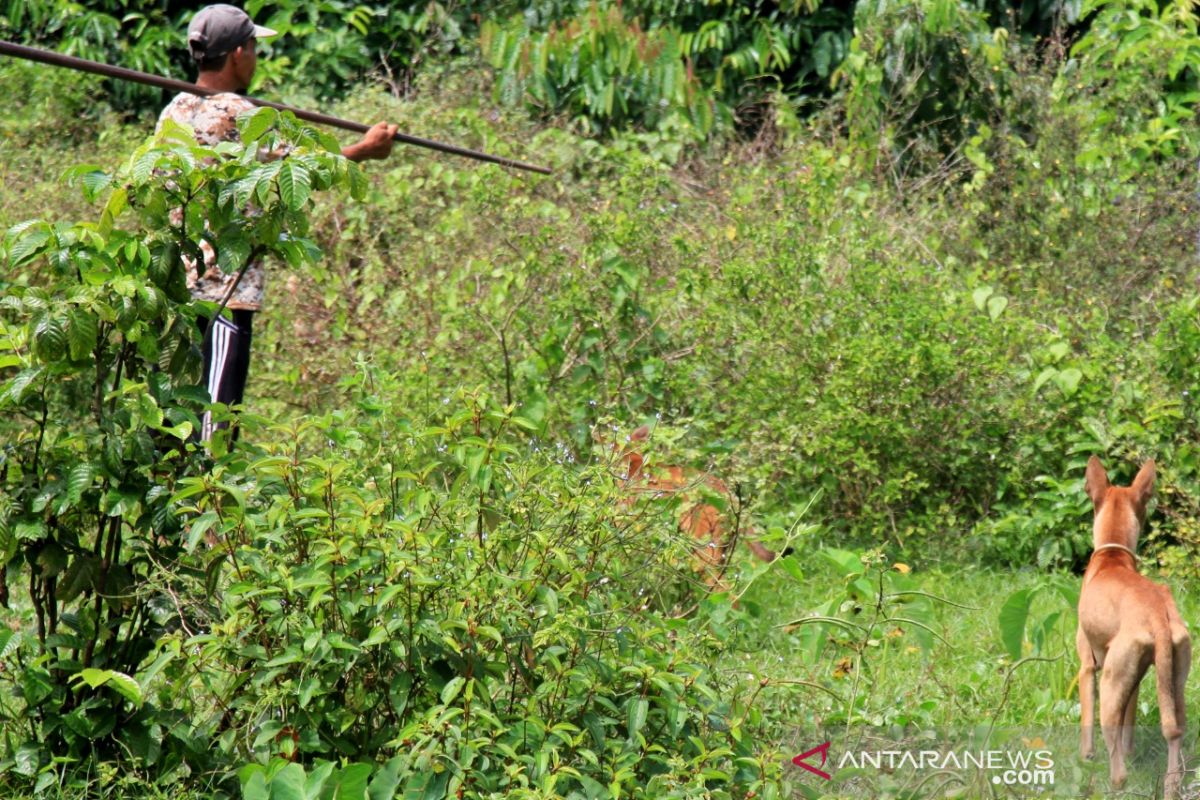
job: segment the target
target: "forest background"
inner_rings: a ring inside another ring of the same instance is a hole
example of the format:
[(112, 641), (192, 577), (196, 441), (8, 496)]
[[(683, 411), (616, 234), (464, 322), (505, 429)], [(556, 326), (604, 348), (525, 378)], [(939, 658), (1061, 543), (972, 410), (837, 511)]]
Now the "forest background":
[[(244, 122), (242, 145), (208, 151), (177, 130), (149, 141), (164, 93), (14, 61), (0, 61), (0, 228), (0, 561), (0, 790), (7, 796), (251, 797), (778, 797), (829, 793), (789, 758), (828, 738), (841, 745), (874, 730), (902, 739), (953, 725), (1068, 731), (1078, 721), (1073, 606), (1091, 538), (1082, 467), (1093, 452), (1124, 482), (1147, 457), (1158, 460), (1157, 506), (1142, 542), (1143, 568), (1170, 581), (1186, 616), (1194, 616), (1200, 542), (1196, 174), (1200, 47), (1192, 2), (727, 2), (723, 0), (363, 3), (286, 1), (245, 6), (281, 36), (262, 45), (254, 94), (553, 166), (544, 178), (407, 149), (360, 172), (329, 154), (330, 136), (266, 111)], [(188, 445), (205, 398), (196, 389), (196, 318), (175, 265), (196, 241), (166, 213), (179, 204), (220, 232), (226, 269), (266, 252), (273, 265), (237, 447)], [(0, 37), (187, 80), (186, 4), (135, 0), (3, 0)], [(697, 498), (720, 507), (729, 528), (789, 555), (769, 565), (732, 552), (725, 593), (708, 594), (677, 518)], [(621, 444), (638, 425), (649, 425), (648, 459), (721, 477), (732, 495), (629, 493)], [(946, 791), (897, 776), (845, 773), (833, 794)], [(1058, 776), (1087, 794), (1105, 787), (1104, 769), (1074, 763), (1063, 748)], [(256, 148), (285, 138), (299, 148), (284, 162), (257, 163)], [(1143, 700), (1144, 742), (1155, 738), (1153, 703)], [(1151, 753), (1138, 769), (1152, 786), (1162, 759)]]

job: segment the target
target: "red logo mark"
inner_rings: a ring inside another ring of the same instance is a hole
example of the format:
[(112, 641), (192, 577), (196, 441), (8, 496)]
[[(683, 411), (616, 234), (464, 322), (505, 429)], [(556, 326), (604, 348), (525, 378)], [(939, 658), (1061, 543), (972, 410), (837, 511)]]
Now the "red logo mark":
[(806, 752), (796, 756), (792, 760), (793, 764), (806, 770), (826, 780), (831, 780), (830, 774), (804, 761), (819, 752), (821, 756), (821, 767), (825, 766), (827, 760), (829, 747), (831, 743), (828, 741)]

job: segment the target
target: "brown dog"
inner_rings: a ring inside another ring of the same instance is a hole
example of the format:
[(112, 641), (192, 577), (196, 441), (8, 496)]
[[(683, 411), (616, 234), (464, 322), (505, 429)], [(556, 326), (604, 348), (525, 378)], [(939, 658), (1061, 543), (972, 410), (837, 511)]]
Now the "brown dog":
[[(750, 537), (750, 529), (739, 531), (737, 525), (729, 525), (721, 510), (703, 498), (703, 490), (721, 496), (727, 506), (733, 505), (734, 495), (725, 483), (710, 474), (697, 472), (673, 465), (647, 467), (639, 446), (649, 438), (649, 428), (643, 425), (629, 435), (630, 444), (621, 455), (625, 468), (624, 483), (628, 491), (650, 493), (657, 495), (681, 495), (685, 497), (679, 519), (679, 529), (693, 539), (693, 568), (703, 576), (710, 591), (726, 592), (730, 588), (723, 580), (729, 556), (736, 545), (739, 534), (756, 558), (769, 562), (778, 557), (775, 553)], [(692, 496), (692, 492), (699, 492), (700, 496)]]
[(1094, 700), (1094, 672), (1102, 667), (1099, 692), (1101, 728), (1109, 755), (1112, 788), (1119, 789), (1126, 779), (1125, 757), (1131, 752), (1139, 683), (1150, 664), (1154, 663), (1162, 731), (1169, 747), (1164, 797), (1177, 798), (1183, 777), (1182, 738), (1185, 727), (1184, 687), (1191, 663), (1191, 641), (1168, 588), (1150, 581), (1137, 572), (1136, 544), (1155, 481), (1155, 463), (1147, 460), (1130, 487), (1112, 487), (1098, 458), (1090, 457), (1086, 473), (1086, 490), (1094, 505), (1093, 553), (1083, 579), (1078, 615), (1077, 647), (1081, 663), (1079, 682), (1081, 705), (1081, 755), (1090, 759), (1093, 755)]

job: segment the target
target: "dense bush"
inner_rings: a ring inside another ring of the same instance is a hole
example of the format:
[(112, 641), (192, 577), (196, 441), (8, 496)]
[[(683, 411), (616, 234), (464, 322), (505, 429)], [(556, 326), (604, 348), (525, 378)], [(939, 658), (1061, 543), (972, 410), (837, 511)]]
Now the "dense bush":
[[(302, 211), (313, 187), (356, 184), (355, 173), (292, 123), (278, 121), (298, 148), (282, 161), (257, 165), (257, 141), (274, 142), (275, 111), (258, 115), (245, 131), (250, 147), (202, 148), (177, 126), (135, 151), (118, 180), (91, 165), (81, 165), (68, 173), (90, 197), (107, 198), (99, 221), (74, 226), (29, 220), (10, 229), (4, 241), (6, 263), (14, 270), (37, 259), (45, 264), (45, 286), (6, 286), (0, 322), (0, 367), (6, 372), (0, 403), (9, 421), (0, 462), (0, 552), (6, 571), (20, 580), (22, 604), (30, 623), (21, 633), (5, 630), (3, 652), (17, 667), (6, 674), (19, 705), (9, 716), (22, 722), (20, 739), (6, 741), (18, 772), (45, 786), (57, 781), (55, 757), (72, 761), (97, 752), (116, 757), (119, 744), (142, 759), (159, 746), (149, 728), (162, 722), (143, 708), (144, 694), (133, 676), (175, 617), (165, 593), (154, 591), (161, 561), (178, 548), (180, 527), (170, 496), (179, 477), (202, 470), (196, 450), (186, 444), (196, 426), (198, 368), (196, 314), (184, 282), (182, 255), (199, 256), (198, 243), (206, 228), (221, 233), (220, 264), (230, 272), (270, 252), (297, 266), (310, 256)], [(241, 210), (252, 195), (260, 213), (246, 217)], [(118, 227), (129, 215), (138, 218), (131, 231)], [(0, 580), (0, 596), (7, 605), (11, 592)]]
[[(333, 186), (362, 191), (358, 169), (328, 152), (330, 141), (266, 109), (243, 120), (243, 146), (198, 147), (173, 126), (136, 151), (116, 180), (89, 164), (70, 171), (89, 195), (107, 198), (99, 223), (66, 227), (31, 221), (11, 229), (4, 254), (14, 269), (40, 259), (49, 287), (6, 287), (0, 407), (19, 413), (1, 462), (0, 538), (19, 629), (3, 633), (7, 769), (37, 790), (113, 784), (87, 772), (99, 765), (188, 789), (231, 792), (234, 768), (251, 761), (269, 768), (240, 771), (249, 794), (293, 779), (273, 758), (301, 759), (335, 782), (365, 781), (380, 753), (399, 754), (376, 772), (380, 797), (403, 788), (430, 796), (562, 793), (694, 796), (776, 792), (780, 760), (761, 748), (747, 719), (759, 684), (712, 668), (729, 634), (695, 611), (690, 543), (677, 537), (670, 503), (625, 496), (614, 453), (583, 471), (565, 447), (529, 451), (525, 432), (538, 425), (481, 392), (459, 393), (462, 411), (436, 406), (432, 428), (394, 402), (401, 394), (387, 374), (367, 369), (343, 387), (355, 396), (355, 410), (278, 426), (243, 416), (246, 443), (231, 452), (224, 432), (202, 449), (190, 437), (205, 398), (195, 386), (196, 313), (183, 286), (181, 253), (196, 257), (198, 238), (214, 231), (219, 263), (228, 271), (270, 253), (297, 270), (319, 252), (305, 237), (312, 191)], [(282, 160), (258, 163), (256, 153), (285, 139), (294, 146)], [(361, 765), (332, 777), (320, 764), (333, 758)], [(617, 296), (615, 318), (638, 312)]]
[(764, 790), (779, 769), (755, 744), (751, 730), (730, 729), (728, 719), (745, 714), (758, 683), (711, 670), (722, 641), (703, 618), (677, 618), (689, 599), (686, 543), (677, 540), (658, 502), (629, 506), (609, 460), (585, 470), (570, 468), (562, 453), (526, 453), (509, 443), (527, 422), (476, 393), (460, 395), (443, 425), (423, 429), (387, 401), (387, 376), (365, 373), (347, 386), (367, 418), (356, 424), (344, 413), (271, 430), (279, 444), (254, 453), (245, 468), (187, 481), (175, 497), (193, 504), (192, 540), (210, 532), (219, 543), (203, 557), (222, 564), (223, 579), (209, 611), (179, 634), (172, 697), (186, 683), (184, 706), (201, 710), (193, 733), (213, 740), (230, 758), (371, 759), (393, 752), (406, 789), (431, 796), (621, 795), (655, 797)]

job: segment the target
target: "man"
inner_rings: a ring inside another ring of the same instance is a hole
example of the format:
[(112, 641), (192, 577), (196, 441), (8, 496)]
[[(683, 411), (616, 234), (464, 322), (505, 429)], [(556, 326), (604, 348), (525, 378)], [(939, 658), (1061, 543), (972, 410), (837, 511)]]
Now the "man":
[[(160, 115), (159, 125), (167, 118), (192, 127), (200, 144), (214, 145), (223, 140), (240, 141), (235, 118), (256, 107), (239, 94), (248, 89), (257, 65), (256, 40), (277, 34), (274, 30), (255, 25), (245, 11), (223, 3), (205, 7), (195, 15), (188, 28), (189, 49), (198, 67), (197, 86), (220, 92), (208, 97), (182, 93), (176, 96)], [(229, 405), (242, 402), (248, 370), (253, 315), (262, 308), (264, 279), (262, 263), (251, 263), (240, 278), (223, 273), (217, 265), (216, 254), (207, 242), (200, 243), (206, 265), (201, 276), (193, 264), (187, 267), (187, 283), (194, 299), (221, 303), (232, 290), (226, 306), (232, 313), (232, 319), (218, 318), (203, 343), (203, 379), (213, 401)], [(382, 121), (371, 128), (359, 142), (342, 149), (342, 155), (351, 160), (384, 159), (390, 154), (397, 127)], [(209, 412), (205, 412), (199, 436), (207, 441), (217, 427), (226, 427), (226, 423), (214, 423)], [(207, 329), (207, 320), (201, 320), (202, 329)]]

